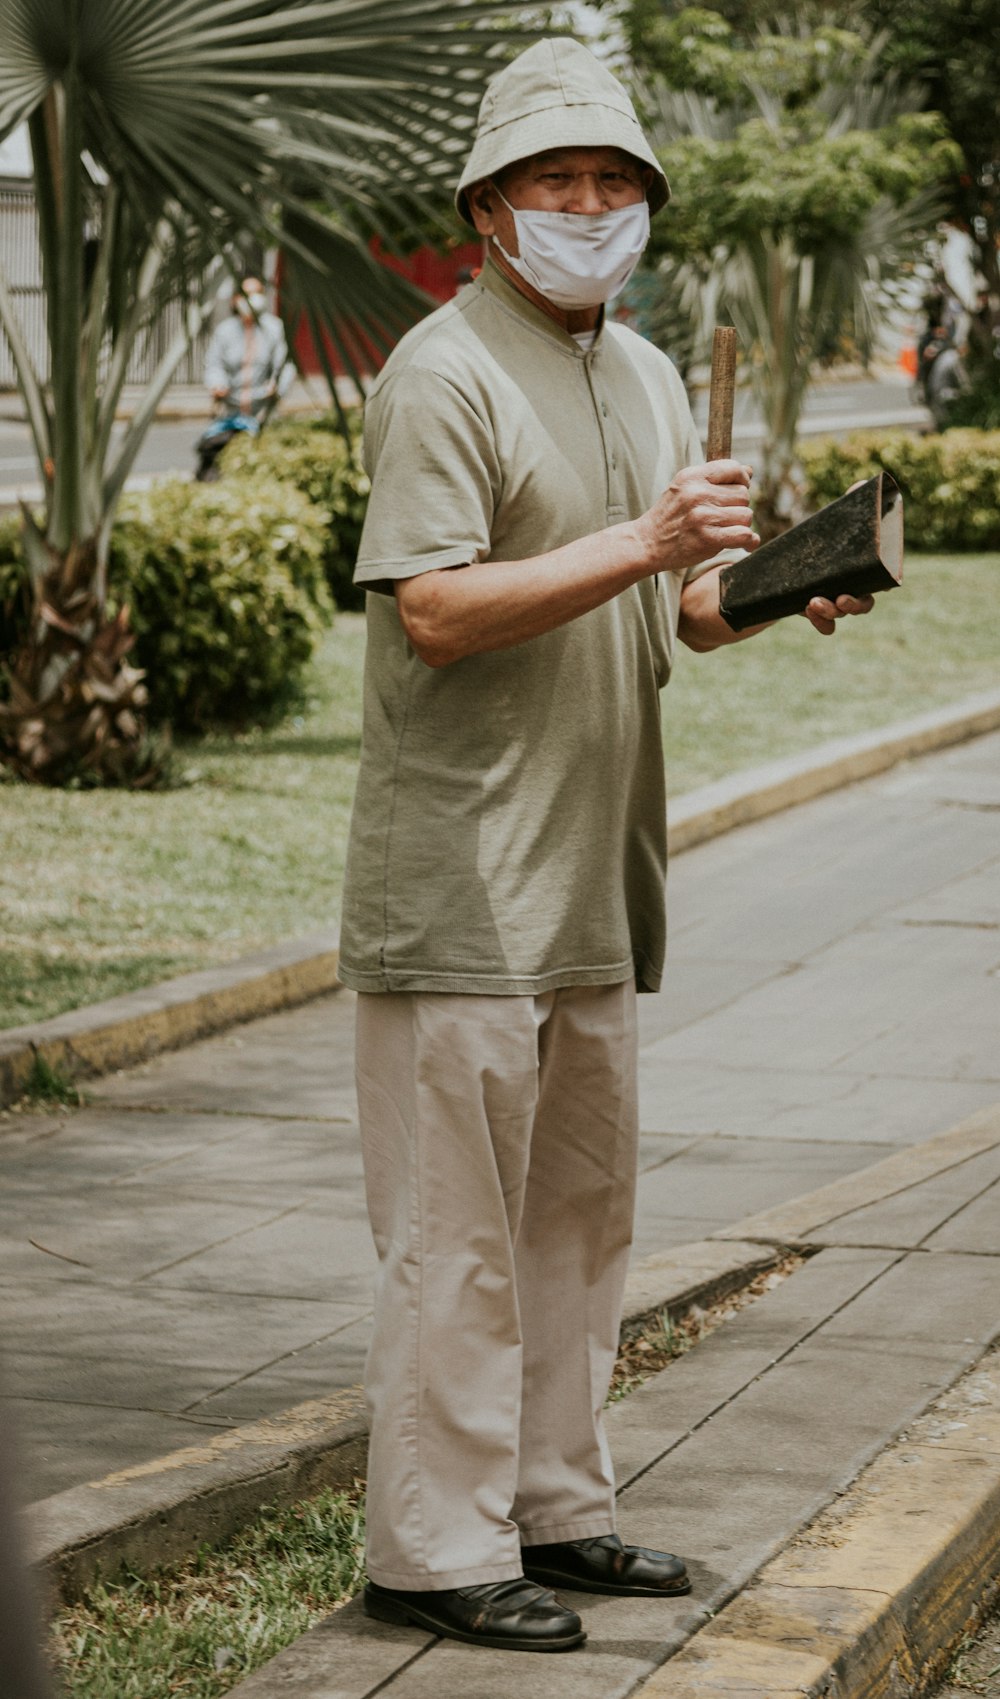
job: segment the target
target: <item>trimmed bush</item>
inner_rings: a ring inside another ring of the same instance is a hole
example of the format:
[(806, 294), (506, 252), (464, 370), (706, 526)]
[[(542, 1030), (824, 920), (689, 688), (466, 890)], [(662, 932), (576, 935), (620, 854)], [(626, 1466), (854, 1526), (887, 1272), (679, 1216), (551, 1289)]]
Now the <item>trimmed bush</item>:
[(843, 439), (800, 443), (798, 454), (806, 474), (809, 506), (815, 509), (837, 498), (855, 481), (885, 469), (895, 477), (904, 493), (906, 538), (910, 546), (931, 550), (986, 550), (1000, 547), (1000, 431), (956, 429), (920, 438), (900, 432), (857, 432)]
[(349, 448), (331, 418), (314, 421), (282, 423), (267, 427), (259, 438), (239, 435), (226, 447), (223, 465), (223, 482), (273, 477), (294, 486), (329, 515), (324, 546), (324, 568), (328, 585), (337, 605), (347, 610), (364, 607), (364, 591), (353, 586), (352, 579), (370, 486), (360, 458), (360, 424), (352, 425), (352, 440)]
[[(111, 602), (128, 603), (137, 640), (131, 659), (146, 670), (152, 721), (170, 721), (178, 731), (197, 732), (222, 723), (238, 726), (270, 719), (294, 698), (318, 638), (333, 615), (323, 567), (328, 515), (293, 487), (260, 476), (253, 481), (203, 485), (166, 479), (144, 493), (125, 497), (113, 534), (110, 567)], [(15, 517), (0, 520), (0, 641), (6, 654), (20, 642), (25, 629), (27, 575), (20, 544), (20, 521)]]
[(129, 602), (136, 638), (135, 661), (146, 669), (152, 718), (171, 721), (178, 730), (199, 731), (218, 723), (240, 724), (269, 718), (293, 697), (322, 629), (333, 613), (322, 567), (327, 514), (292, 487), (259, 476), (252, 481), (200, 485), (172, 479), (124, 501), (112, 542), (111, 584), (117, 599)]

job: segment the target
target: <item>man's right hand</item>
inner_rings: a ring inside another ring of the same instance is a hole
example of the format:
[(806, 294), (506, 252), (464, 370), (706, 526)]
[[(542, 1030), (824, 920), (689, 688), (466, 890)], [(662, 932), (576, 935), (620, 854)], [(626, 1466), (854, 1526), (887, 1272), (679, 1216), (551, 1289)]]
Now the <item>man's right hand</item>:
[(212, 390), (212, 399), (217, 402), (225, 401), (230, 391), (226, 388), (217, 388)]
[(719, 460), (681, 469), (661, 497), (637, 523), (650, 556), (651, 571), (685, 571), (727, 549), (755, 550), (760, 540), (754, 531), (748, 494), (753, 469), (735, 460)]

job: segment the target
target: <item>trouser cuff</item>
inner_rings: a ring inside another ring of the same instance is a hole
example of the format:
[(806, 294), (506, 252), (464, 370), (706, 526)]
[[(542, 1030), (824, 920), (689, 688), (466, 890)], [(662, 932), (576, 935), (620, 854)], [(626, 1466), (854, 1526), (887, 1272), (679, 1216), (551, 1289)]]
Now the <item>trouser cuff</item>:
[(378, 1585), (396, 1590), (423, 1592), (445, 1590), (518, 1578), (523, 1574), (519, 1557), (507, 1562), (455, 1570), (429, 1573), (425, 1571), (394, 1572), (368, 1565), (368, 1577)]
[(524, 1548), (540, 1545), (605, 1536), (616, 1532), (614, 1518), (603, 1517), (535, 1527), (520, 1526), (521, 1544)]

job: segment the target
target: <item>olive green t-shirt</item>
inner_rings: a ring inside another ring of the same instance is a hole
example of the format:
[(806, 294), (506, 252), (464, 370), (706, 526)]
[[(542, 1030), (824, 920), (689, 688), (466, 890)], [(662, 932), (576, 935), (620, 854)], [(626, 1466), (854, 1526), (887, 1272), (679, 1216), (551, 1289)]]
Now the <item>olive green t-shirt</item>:
[(417, 657), (402, 631), (392, 581), (430, 570), (487, 561), (502, 575), (505, 562), (534, 557), (645, 512), (680, 468), (703, 458), (681, 381), (668, 358), (623, 325), (606, 323), (588, 353), (487, 264), (481, 278), (403, 338), (373, 386), (366, 403), (365, 460), (373, 483), (355, 578), (368, 587), (362, 754), (348, 849), (340, 955), (340, 978), (356, 990), (533, 994), (562, 986), (615, 983), (634, 976), (642, 991), (659, 988), (665, 945), (666, 806), (658, 695), (670, 672), (683, 574), (649, 578), (567, 625), (518, 645), (432, 669)]

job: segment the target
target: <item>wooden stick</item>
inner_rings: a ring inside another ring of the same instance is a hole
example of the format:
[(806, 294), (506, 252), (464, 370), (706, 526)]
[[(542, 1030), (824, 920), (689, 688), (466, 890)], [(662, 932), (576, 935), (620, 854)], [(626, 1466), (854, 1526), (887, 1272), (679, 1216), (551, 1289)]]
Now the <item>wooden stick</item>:
[(737, 352), (737, 333), (734, 327), (718, 327), (714, 330), (706, 458), (710, 461), (730, 458), (732, 449), (732, 431), (735, 391), (735, 376)]

